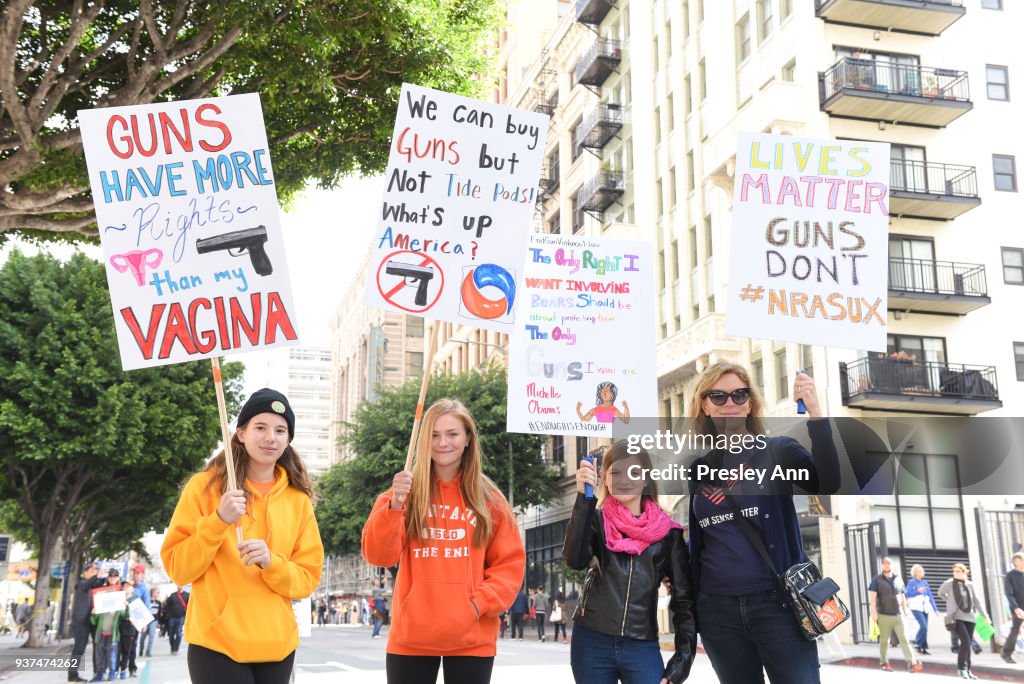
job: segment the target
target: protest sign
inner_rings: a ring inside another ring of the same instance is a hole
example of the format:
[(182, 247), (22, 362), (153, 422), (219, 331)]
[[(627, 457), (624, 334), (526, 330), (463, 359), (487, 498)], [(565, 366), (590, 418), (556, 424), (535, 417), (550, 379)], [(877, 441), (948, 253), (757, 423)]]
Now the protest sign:
[(364, 301), (370, 306), (505, 332), (512, 330), (518, 274), (534, 208), (548, 121), (544, 115), (407, 84), (401, 92), (388, 166), (379, 227), (373, 240)]
[(298, 338), (274, 181), (258, 94), (79, 111), (79, 120), (107, 274), (122, 364), (126, 370), (193, 360), (294, 343)]
[(658, 416), (655, 358), (655, 332), (652, 246), (648, 243), (551, 235), (531, 235), (524, 268), (523, 293), (509, 352), (508, 431), (528, 433), (611, 437), (614, 422), (628, 422), (630, 416)]
[(150, 608), (144, 604), (140, 598), (136, 597), (128, 604), (129, 618), (135, 628), (141, 632), (155, 619), (152, 614)]
[(885, 351), (887, 326), (889, 144), (844, 140), (820, 140), (762, 134), (740, 134), (736, 161), (728, 304), (725, 330), (732, 335), (865, 350)]
[(93, 614), (100, 614), (120, 611), (125, 609), (127, 604), (125, 592), (121, 586), (119, 584), (100, 587), (91, 591), (93, 608)]

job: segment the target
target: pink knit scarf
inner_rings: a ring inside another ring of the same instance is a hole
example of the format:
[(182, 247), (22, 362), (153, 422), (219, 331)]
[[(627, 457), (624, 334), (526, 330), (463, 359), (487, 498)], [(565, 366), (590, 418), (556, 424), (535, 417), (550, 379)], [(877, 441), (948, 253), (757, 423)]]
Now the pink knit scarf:
[(608, 496), (604, 501), (602, 508), (606, 545), (611, 551), (627, 553), (633, 555), (639, 555), (652, 543), (659, 541), (667, 535), (671, 529), (683, 527), (675, 521), (658, 505), (651, 499), (646, 499), (644, 510), (638, 519), (628, 509), (612, 496)]

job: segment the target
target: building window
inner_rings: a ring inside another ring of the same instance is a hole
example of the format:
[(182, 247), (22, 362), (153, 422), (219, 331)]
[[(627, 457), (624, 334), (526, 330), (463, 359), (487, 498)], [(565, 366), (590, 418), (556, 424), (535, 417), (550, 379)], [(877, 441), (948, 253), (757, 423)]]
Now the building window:
[(751, 375), (755, 386), (763, 396), (765, 391), (763, 361), (760, 355), (759, 351), (756, 356), (751, 359)]
[(700, 95), (701, 102), (704, 102), (707, 98), (707, 88), (706, 67), (706, 63), (703, 58), (699, 63), (698, 68)]
[(895, 459), (891, 459), (896, 485), (896, 496), (883, 497), (895, 505), (877, 505), (872, 512), (885, 522), (887, 540), (891, 547), (929, 551), (944, 549), (962, 551), (966, 542), (963, 517), (960, 510), (961, 502), (959, 494), (936, 494), (937, 491), (960, 491), (961, 484), (955, 455), (902, 454), (896, 467)]
[(577, 464), (579, 461), (579, 459), (588, 454), (588, 438), (584, 436), (577, 436), (575, 439), (576, 446)]
[(775, 362), (775, 369), (777, 381), (778, 393), (778, 399), (782, 400), (789, 397), (789, 385), (790, 381), (786, 355), (786, 348), (785, 343), (776, 343), (774, 352)]
[(424, 319), (420, 317), (407, 315), (405, 318), (406, 324), (405, 336), (421, 338), (424, 334)]
[(422, 376), (423, 366), (423, 352), (406, 352), (405, 357), (405, 373), (406, 377), (418, 377)]
[(705, 16), (704, 9), (704, 0), (697, 0), (697, 18), (698, 24), (704, 21)]
[(689, 265), (691, 268), (695, 268), (698, 261), (697, 238), (697, 230), (695, 225), (689, 227)]
[(669, 93), (667, 100), (667, 128), (670, 133), (674, 130), (674, 93)]
[(1006, 66), (986, 65), (987, 91), (988, 99), (992, 100), (1009, 101), (1008, 88), (1008, 70)]
[(812, 378), (814, 377), (813, 354), (813, 346), (809, 345), (801, 345), (800, 350), (801, 367), (800, 369)]
[(1006, 284), (1024, 285), (1024, 249), (1003, 247), (1002, 250), (1002, 260), (1004, 280)]
[(758, 0), (757, 5), (758, 35), (758, 40), (759, 44), (765, 41), (771, 36), (772, 32), (773, 12), (772, 7), (772, 0)]
[(548, 228), (547, 232), (550, 234), (560, 234), (560, 213), (556, 211), (550, 218), (548, 221)]
[(691, 150), (686, 153), (687, 173), (687, 186), (688, 192), (693, 192), (695, 188), (695, 180), (694, 157), (693, 151)]
[(887, 335), (887, 353), (890, 357), (897, 358), (902, 354), (910, 357), (917, 362), (946, 365), (946, 358), (945, 339), (940, 337), (929, 337), (913, 335)]
[(661, 111), (660, 106), (655, 108), (654, 113), (654, 128), (655, 144), (657, 145), (661, 143)]
[(681, 13), (683, 25), (682, 30), (684, 40), (690, 36), (689, 5), (685, 0), (682, 4)]
[(658, 35), (655, 35), (653, 39), (653, 71), (656, 75), (660, 69), (660, 41)]
[(572, 148), (571, 159), (574, 163), (580, 156), (583, 148), (577, 144), (578, 137), (577, 135), (578, 129), (582, 123), (582, 116), (570, 127), (570, 137)]
[(736, 28), (737, 61), (742, 62), (750, 56), (751, 50), (750, 19), (748, 13), (743, 15), (737, 23)]
[(985, 9), (1002, 10), (1003, 8), (1002, 0), (982, 0), (981, 7)]
[(573, 195), (572, 206), (572, 233), (576, 234), (582, 231), (584, 226), (584, 212), (579, 207), (579, 190)]
[(999, 191), (1017, 191), (1016, 177), (1015, 172), (1015, 157), (1010, 155), (993, 155), (993, 161), (994, 181), (995, 189)]
[(780, 22), (785, 20), (792, 14), (793, 8), (793, 0), (780, 0)]
[(712, 216), (708, 215), (704, 217), (704, 236), (706, 253), (708, 258), (713, 257), (713, 229), (711, 217)]
[(579, 588), (564, 577), (565, 566), (560, 552), (565, 538), (568, 520), (563, 520), (551, 524), (526, 530), (526, 579), (528, 587), (542, 586), (549, 595), (563, 593), (568, 600), (578, 599)]
[(664, 250), (659, 250), (657, 261), (658, 266), (657, 273), (658, 290), (663, 291), (666, 287), (666, 271), (668, 270), (665, 263), (665, 254)]
[(692, 109), (692, 86), (691, 77), (688, 73), (684, 78), (683, 88), (684, 92), (683, 94), (684, 102), (684, 113), (683, 111), (684, 118), (688, 117)]
[(1014, 360), (1015, 362), (1017, 381), (1024, 381), (1024, 342), (1014, 342)]
[(795, 77), (796, 59), (794, 58), (782, 67), (781, 80), (785, 82), (795, 82)]
[(552, 436), (552, 449), (551, 462), (555, 464), (563, 463), (565, 456), (564, 452), (565, 450), (565, 442), (563, 436)]

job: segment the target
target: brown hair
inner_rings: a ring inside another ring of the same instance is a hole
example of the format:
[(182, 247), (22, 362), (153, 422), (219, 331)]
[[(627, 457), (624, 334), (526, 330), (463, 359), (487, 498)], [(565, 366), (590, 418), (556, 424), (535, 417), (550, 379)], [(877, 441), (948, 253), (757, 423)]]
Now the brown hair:
[(436, 401), (425, 411), (416, 443), (416, 461), (413, 467), (413, 484), (406, 503), (406, 530), (408, 539), (420, 539), (426, 528), (434, 487), (433, 477), (432, 444), (433, 432), (437, 419), (444, 415), (453, 415), (461, 421), (469, 438), (459, 466), (462, 477), (460, 487), (464, 502), (474, 512), (477, 521), (473, 538), (473, 546), (484, 546), (494, 533), (495, 522), (492, 516), (492, 506), (511, 518), (511, 510), (505, 498), (497, 487), (482, 471), (483, 456), (478, 437), (476, 423), (466, 407), (459, 401), (447, 398)]
[[(303, 461), (294, 448), (289, 443), (275, 465), (283, 468), (288, 477), (289, 485), (308, 495), (314, 505), (317, 503), (318, 497)], [(230, 443), (232, 450), (235, 479), (237, 484), (245, 493), (248, 506), (252, 504), (252, 492), (244, 486), (250, 458), (236, 431), (232, 434)], [(221, 450), (214, 458), (210, 460), (203, 470), (213, 473), (204, 491), (208, 491), (216, 485), (217, 491), (227, 491), (228, 480), (225, 464), (225, 451)]]
[[(611, 494), (608, 488), (608, 472), (613, 464), (619, 461), (635, 459), (643, 469), (650, 470), (654, 468), (649, 454), (645, 449), (638, 447), (629, 447), (626, 440), (619, 440), (604, 450), (602, 457), (601, 478), (598, 495), (599, 503), (603, 504), (604, 500)], [(641, 494), (641, 510), (645, 509), (648, 498), (658, 505), (658, 498), (657, 483), (653, 479), (647, 478)]]
[(704, 411), (703, 404), (704, 397), (724, 375), (733, 374), (750, 389), (750, 412), (746, 420), (746, 427), (749, 433), (756, 435), (766, 434), (767, 431), (762, 421), (764, 405), (764, 400), (757, 387), (752, 383), (750, 373), (743, 365), (720, 361), (707, 367), (697, 379), (691, 399), (688, 413), (695, 425), (695, 432), (699, 434), (718, 434), (711, 419)]

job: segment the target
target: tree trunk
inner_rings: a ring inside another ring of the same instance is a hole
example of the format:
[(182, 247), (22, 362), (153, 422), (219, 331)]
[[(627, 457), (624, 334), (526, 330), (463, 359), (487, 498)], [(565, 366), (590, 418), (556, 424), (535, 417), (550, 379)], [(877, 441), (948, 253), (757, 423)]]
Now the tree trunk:
[(39, 554), (35, 596), (35, 602), (29, 624), (29, 635), (23, 647), (30, 648), (43, 647), (45, 639), (45, 616), (47, 603), (50, 593), (50, 569), (51, 561), (54, 556), (54, 547), (59, 535), (59, 531), (53, 528), (44, 530), (40, 535), (39, 542)]

